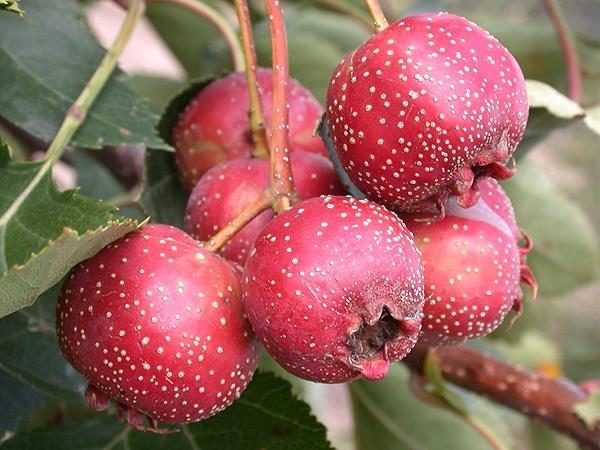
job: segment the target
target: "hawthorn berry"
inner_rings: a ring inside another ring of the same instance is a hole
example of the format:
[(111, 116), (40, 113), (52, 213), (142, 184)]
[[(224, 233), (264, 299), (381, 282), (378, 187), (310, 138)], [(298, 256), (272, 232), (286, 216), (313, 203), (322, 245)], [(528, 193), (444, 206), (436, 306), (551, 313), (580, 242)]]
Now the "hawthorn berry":
[[(201, 241), (205, 241), (237, 217), (246, 208), (252, 204), (269, 185), (269, 162), (261, 159), (241, 158), (219, 164), (203, 175), (194, 188), (188, 202), (185, 219), (185, 228), (193, 237)], [(298, 196), (304, 200), (324, 194), (344, 194), (344, 189), (338, 179), (333, 165), (326, 157), (312, 153), (298, 151), (290, 155), (291, 165)], [(243, 265), (256, 238), (265, 225), (274, 217), (273, 210), (265, 210), (233, 236), (220, 252), (225, 258)]]
[(350, 178), (370, 198), (398, 212), (433, 212), (442, 218), (444, 204), (449, 194), (457, 196), (459, 206), (471, 207), (478, 199), (477, 180), (485, 175), (502, 179), (511, 176), (514, 171), (505, 165), (523, 136), (528, 116), (528, 105), (524, 76), (515, 58), (490, 34), (465, 18), (445, 13), (432, 13), (402, 18), (374, 36), (345, 58), (334, 71), (328, 88), (326, 110), (335, 150)]
[[(182, 112), (172, 132), (172, 141), (175, 148), (175, 158), (180, 177), (187, 190), (191, 190), (199, 178), (211, 167), (220, 162), (251, 155), (253, 146), (248, 116), (249, 106), (247, 83), (244, 73), (236, 72), (214, 81), (203, 88)], [(296, 80), (290, 79), (288, 84), (289, 124), (290, 146), (292, 151), (300, 150), (327, 155), (327, 151), (321, 140), (313, 135), (323, 111), (322, 107), (311, 93)], [(272, 70), (258, 67), (256, 73), (267, 136), (269, 140), (272, 111)]]
[(257, 239), (245, 266), (242, 283), (243, 302), (254, 330), (270, 355), (289, 372), (304, 379), (327, 383), (346, 382), (361, 376), (372, 381), (384, 378), (390, 363), (402, 359), (415, 345), (419, 333), (423, 303), (423, 271), (419, 252), (409, 231), (397, 216), (374, 202), (347, 197), (323, 196), (301, 202), (277, 216), (265, 227)]
[(59, 297), (56, 310), (58, 343), (65, 357), (91, 383), (85, 397), (94, 409), (107, 408), (110, 397), (118, 402), (120, 412), (134, 427), (143, 428), (144, 416), (149, 417), (152, 429), (158, 421), (169, 423), (184, 423), (198, 421), (221, 411), (239, 397), (254, 373), (257, 363), (258, 344), (241, 305), (240, 269), (218, 256), (204, 249), (186, 233), (167, 225), (148, 225), (109, 245), (94, 256), (75, 267), (68, 278)]
[(489, 334), (500, 325), (510, 310), (520, 311), (523, 294), (519, 282), (529, 284), (535, 292), (536, 286), (535, 278), (525, 262), (525, 254), (531, 246), (522, 251), (519, 245), (521, 236), (509, 198), (495, 180), (489, 178), (480, 181), (482, 195), (479, 203), (467, 209), (460, 207), (453, 196), (446, 204), (446, 215), (442, 220), (420, 221), (409, 218), (405, 219), (407, 227), (412, 231), (423, 256), (426, 298), (420, 343), (431, 345), (454, 345)]

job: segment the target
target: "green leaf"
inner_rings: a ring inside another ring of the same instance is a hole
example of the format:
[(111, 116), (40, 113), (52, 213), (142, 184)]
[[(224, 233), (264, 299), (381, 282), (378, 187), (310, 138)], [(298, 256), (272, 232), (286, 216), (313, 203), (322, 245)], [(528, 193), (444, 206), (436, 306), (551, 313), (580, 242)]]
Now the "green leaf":
[(2, 436), (8, 431), (13, 431), (26, 420), (39, 405), (44, 401), (45, 397), (17, 380), (0, 372), (0, 403), (3, 407), (0, 411), (0, 436)]
[(12, 12), (18, 14), (19, 16), (23, 16), (25, 12), (21, 9), (19, 4), (20, 0), (0, 0), (0, 10), (4, 10)]
[(185, 87), (185, 83), (181, 81), (167, 78), (149, 75), (134, 75), (129, 78), (128, 85), (141, 96), (149, 100), (151, 106), (156, 113), (160, 114), (168, 104), (173, 97)]
[(16, 313), (0, 320), (0, 372), (40, 392), (72, 402), (82, 402), (86, 383), (65, 360), (58, 347), (55, 331), (55, 305), (59, 290), (59, 284), (42, 295), (36, 304), (28, 308), (22, 309)]
[(187, 426), (187, 434), (195, 441), (196, 445), (204, 450), (219, 450), (226, 448), (241, 450), (267, 449), (272, 450), (294, 450), (306, 449), (315, 450), (332, 448), (326, 437), (326, 429), (312, 416), (308, 405), (293, 396), (290, 384), (272, 374), (259, 372), (255, 375), (253, 380), (240, 399), (222, 413), (207, 420)]
[[(158, 152), (150, 150), (146, 154), (143, 179), (142, 192), (139, 200), (146, 213), (150, 215), (153, 222), (160, 223), (166, 223), (182, 228), (188, 195), (184, 190), (179, 180), (173, 154), (162, 152)], [(171, 141), (171, 132), (180, 114), (190, 102), (205, 86), (215, 78), (207, 78), (200, 80), (193, 81), (170, 100), (163, 112), (157, 129), (166, 143)]]
[(212, 73), (218, 73), (232, 69), (232, 60), (228, 49), (224, 41), (216, 29), (205, 20), (176, 5), (150, 3), (148, 3), (146, 15), (150, 21), (188, 73), (190, 78), (204, 77)]
[(178, 177), (173, 154), (159, 151), (147, 151), (145, 160), (142, 191), (139, 202), (154, 223), (163, 223), (182, 228), (188, 196), (181, 184)]
[(200, 422), (183, 426), (181, 431), (164, 435), (159, 435), (134, 431), (117, 422), (116, 417), (106, 417), (92, 420), (74, 427), (52, 428), (19, 433), (2, 445), (2, 449), (35, 450), (69, 450), (126, 448), (130, 450), (147, 450), (171, 448), (185, 450), (220, 450), (225, 449), (248, 450), (264, 449), (275, 450), (328, 450), (332, 449), (326, 437), (326, 429), (311, 414), (308, 405), (292, 396), (290, 384), (268, 373), (257, 373), (239, 400), (218, 415)]
[[(290, 8), (286, 9), (286, 18), (291, 75), (303, 84), (322, 102), (332, 73), (335, 67), (346, 54), (357, 47), (370, 36), (369, 31), (358, 25), (355, 20), (336, 14), (310, 8)], [(267, 23), (261, 22), (256, 27), (255, 35), (257, 52), (260, 62), (265, 65), (271, 64), (271, 53), (270, 38)], [(312, 51), (306, 51), (308, 47)]]
[(74, 426), (46, 428), (17, 433), (0, 445), (3, 450), (111, 450), (130, 432), (127, 427), (110, 417), (104, 417), (85, 422)]
[[(0, 115), (6, 120), (42, 141), (49, 142), (55, 135), (67, 111), (84, 87), (104, 55), (104, 50), (100, 47), (84, 24), (84, 19), (79, 8), (73, 0), (27, 0), (27, 14), (23, 20), (16, 21), (7, 15), (0, 15), (0, 87)], [(74, 137), (71, 143), (79, 147), (100, 148), (106, 145), (143, 145), (160, 149), (170, 149), (157, 135), (154, 128), (157, 118), (151, 111), (148, 105), (125, 84), (126, 76), (118, 70), (109, 81), (89, 112), (86, 120)]]
[[(376, 383), (364, 381), (353, 382), (350, 387), (355, 419), (356, 445), (357, 450), (439, 450), (454, 449), (489, 450), (490, 446), (484, 438), (469, 425), (454, 414), (422, 402), (412, 395), (408, 387), (409, 375), (405, 367), (397, 365), (392, 367), (384, 380)], [(470, 408), (476, 409), (478, 416), (486, 415), (486, 422), (494, 425), (495, 431), (509, 441), (511, 437), (507, 420), (513, 420), (512, 416), (499, 416), (498, 410), (484, 404), (473, 396), (468, 396)]]
[(545, 108), (552, 114), (557, 117), (565, 119), (573, 119), (582, 117), (585, 113), (581, 106), (559, 92), (551, 86), (536, 80), (526, 80), (527, 94), (530, 107), (536, 108)]
[(44, 162), (11, 162), (9, 148), (0, 141), (0, 291), (2, 295), (0, 302), (0, 318), (33, 303), (38, 296), (58, 281), (77, 263), (92, 256), (103, 247), (137, 227), (137, 222), (118, 216), (112, 207), (79, 195), (74, 191), (58, 192), (48, 173), (36, 179)]
[(538, 280), (541, 296), (557, 296), (568, 292), (596, 278), (600, 273), (600, 248), (598, 239), (589, 221), (580, 208), (562, 193), (531, 160), (527, 159), (519, 164), (517, 174), (503, 184), (514, 206), (519, 225), (533, 238), (534, 248), (528, 256), (528, 263)]
[(468, 407), (456, 393), (450, 389), (443, 376), (442, 371), (439, 365), (439, 359), (435, 353), (436, 352), (430, 350), (427, 355), (424, 364), (424, 373), (426, 378), (432, 385), (431, 394), (440, 400), (455, 412), (461, 415), (466, 416), (470, 414)]
[(600, 391), (595, 391), (597, 392), (592, 393), (587, 400), (577, 403), (574, 407), (574, 411), (586, 424), (590, 429), (593, 429), (594, 425), (600, 421)]

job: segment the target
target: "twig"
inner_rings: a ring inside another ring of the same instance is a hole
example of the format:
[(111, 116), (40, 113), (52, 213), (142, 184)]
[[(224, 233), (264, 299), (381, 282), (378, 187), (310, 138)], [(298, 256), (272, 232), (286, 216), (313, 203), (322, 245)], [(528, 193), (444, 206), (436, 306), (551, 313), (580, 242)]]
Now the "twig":
[(271, 37), (272, 47), (273, 75), (273, 96), (271, 166), (271, 187), (276, 196), (274, 210), (278, 213), (290, 207), (292, 199), (295, 195), (295, 189), (289, 157), (289, 105), (287, 101), (287, 89), (289, 74), (286, 31), (284, 19), (279, 0), (265, 0), (265, 4)]
[(257, 199), (254, 203), (250, 205), (238, 216), (222, 229), (214, 235), (206, 242), (204, 244), (204, 248), (214, 252), (217, 252), (226, 245), (233, 236), (252, 220), (261, 213), (271, 207), (274, 197), (270, 190), (265, 190)]
[(235, 71), (244, 71), (244, 59), (242, 49), (236, 33), (231, 25), (218, 11), (207, 4), (197, 0), (145, 0), (149, 3), (167, 3), (176, 5), (185, 8), (209, 22), (218, 30), (225, 40), (230, 50)]
[[(600, 422), (593, 428), (588, 428), (572, 410), (576, 403), (586, 399), (587, 394), (581, 387), (567, 380), (559, 380), (506, 363), (464, 346), (436, 348), (440, 368), (447, 381), (466, 389), (484, 396), (498, 403), (518, 411), (576, 440), (580, 445), (593, 450), (600, 450)], [(427, 348), (417, 347), (403, 361), (414, 373), (423, 374)]]
[(388, 23), (379, 3), (378, 0), (365, 0), (367, 6), (372, 17), (374, 22), (373, 25), (377, 33), (383, 30), (388, 27)]
[(582, 79), (578, 55), (576, 50), (574, 38), (565, 19), (557, 0), (541, 0), (556, 31), (561, 48), (566, 67), (567, 74), (568, 92), (570, 98), (578, 103), (581, 101), (582, 87)]
[(250, 16), (247, 0), (235, 0), (236, 13), (240, 24), (240, 31), (245, 62), (245, 68), (249, 97), (249, 104), (250, 108), (249, 113), (250, 128), (254, 145), (253, 156), (259, 158), (268, 158), (269, 153), (264, 122), (264, 117), (260, 100), (256, 76), (257, 60)]

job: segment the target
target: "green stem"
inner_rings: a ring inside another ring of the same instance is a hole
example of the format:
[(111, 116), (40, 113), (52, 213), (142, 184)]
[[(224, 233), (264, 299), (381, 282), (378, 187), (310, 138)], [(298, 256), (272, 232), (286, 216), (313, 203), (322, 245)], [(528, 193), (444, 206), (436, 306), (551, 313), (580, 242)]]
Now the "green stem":
[(90, 108), (111, 75), (125, 46), (128, 42), (137, 23), (143, 14), (145, 7), (144, 0), (133, 0), (122, 25), (116, 38), (92, 76), (77, 99), (69, 109), (55, 137), (47, 151), (40, 169), (32, 180), (13, 202), (0, 218), (0, 228), (4, 227), (35, 188), (49, 171), (54, 163), (59, 160), (63, 153), (65, 148), (84, 121)]
[(147, 0), (147, 3), (168, 3), (180, 6), (207, 20), (218, 30), (225, 40), (230, 50), (235, 71), (243, 71), (245, 66), (243, 52), (237, 35), (230, 23), (216, 10), (210, 6), (198, 0)]
[(365, 0), (366, 4), (373, 19), (373, 24), (376, 32), (378, 33), (382, 31), (388, 27), (388, 23), (379, 3), (378, 0)]
[(566, 67), (569, 97), (576, 102), (581, 102), (582, 87), (582, 83), (580, 66), (574, 38), (564, 17), (563, 13), (557, 0), (541, 0), (556, 31), (559, 42), (562, 52)]

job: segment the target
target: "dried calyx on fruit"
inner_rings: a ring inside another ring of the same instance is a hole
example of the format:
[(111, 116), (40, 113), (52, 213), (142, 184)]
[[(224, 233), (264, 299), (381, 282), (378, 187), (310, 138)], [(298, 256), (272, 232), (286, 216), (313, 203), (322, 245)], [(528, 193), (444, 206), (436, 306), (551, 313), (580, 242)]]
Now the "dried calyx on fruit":
[(444, 13), (408, 17), (399, 20), (371, 38), (344, 59), (333, 72), (327, 95), (326, 113), (336, 152), (351, 179), (370, 199), (380, 202), (395, 211), (428, 213), (443, 217), (443, 207), (449, 194), (457, 196), (459, 206), (471, 207), (478, 199), (477, 180), (485, 175), (501, 179), (511, 176), (514, 170), (505, 166), (523, 135), (528, 117), (528, 104), (523, 74), (514, 57), (490, 34), (465, 18)]
[(85, 396), (91, 407), (99, 410), (107, 408), (110, 397), (118, 402), (120, 415), (136, 428), (157, 431), (157, 422), (186, 423), (200, 420), (221, 411), (239, 397), (256, 370), (258, 345), (242, 307), (239, 268), (203, 248), (183, 231), (164, 225), (148, 225), (109, 245), (93, 257), (75, 267), (67, 279), (57, 303), (57, 332), (59, 345), (66, 358), (91, 383)]
[[(417, 245), (422, 251), (425, 274), (425, 292), (426, 298), (420, 343), (434, 346), (460, 344), (469, 339), (485, 336), (497, 328), (511, 309), (520, 312), (523, 294), (519, 282), (529, 285), (535, 294), (537, 286), (534, 276), (526, 264), (525, 255), (531, 248), (531, 240), (522, 240), (509, 199), (495, 179), (486, 178), (480, 181), (481, 199), (476, 205), (466, 209), (459, 206), (453, 196), (446, 205), (446, 217), (437, 221), (418, 221), (407, 217), (406, 226), (413, 232)], [(526, 243), (522, 248), (520, 242)]]
[[(172, 132), (172, 141), (175, 148), (175, 158), (180, 177), (186, 189), (191, 190), (199, 178), (211, 167), (220, 162), (241, 157), (249, 157), (252, 153), (253, 145), (248, 116), (249, 100), (246, 78), (243, 73), (232, 73), (205, 86), (189, 104), (180, 116)], [(311, 93), (296, 80), (290, 79), (287, 92), (290, 111), (289, 133), (291, 151), (301, 150), (326, 155), (327, 151), (319, 138), (314, 136), (314, 131), (321, 117), (323, 111), (321, 106)], [(266, 132), (269, 136), (272, 112), (272, 73), (270, 69), (258, 68), (256, 73), (260, 94)]]
[(289, 372), (308, 380), (329, 383), (345, 382), (361, 376), (374, 381), (385, 376), (389, 364), (402, 358), (414, 347), (420, 328), (423, 303), (423, 275), (419, 252), (410, 233), (396, 215), (373, 202), (346, 197), (326, 196), (301, 202), (274, 218), (258, 237), (245, 266), (242, 285), (244, 305), (253, 328), (272, 357)]
[[(186, 208), (185, 225), (187, 231), (196, 239), (206, 241), (238, 216), (269, 187), (269, 164), (267, 160), (241, 158), (222, 163), (214, 167), (205, 174), (194, 187)], [(333, 165), (326, 157), (312, 153), (298, 151), (290, 155), (291, 164), (298, 198), (305, 199), (328, 194), (344, 194), (345, 190), (339, 181)], [(233, 236), (220, 252), (225, 258), (243, 265), (256, 238), (265, 225), (274, 217), (272, 209), (263, 212)]]

